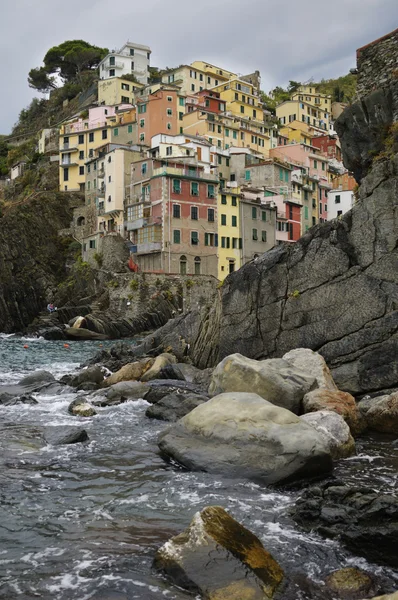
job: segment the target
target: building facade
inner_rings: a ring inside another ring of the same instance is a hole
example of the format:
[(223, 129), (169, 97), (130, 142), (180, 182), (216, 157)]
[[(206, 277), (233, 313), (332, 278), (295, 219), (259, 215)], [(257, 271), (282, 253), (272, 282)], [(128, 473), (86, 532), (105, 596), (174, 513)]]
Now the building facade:
[(349, 211), (353, 207), (354, 201), (354, 195), (353, 191), (347, 190), (331, 190), (328, 195), (328, 220), (335, 219)]
[(134, 76), (138, 82), (145, 85), (148, 83), (150, 62), (151, 49), (147, 46), (136, 44), (131, 42), (127, 42), (120, 50), (109, 53), (99, 64), (99, 79), (107, 79), (115, 77), (122, 77), (127, 74)]

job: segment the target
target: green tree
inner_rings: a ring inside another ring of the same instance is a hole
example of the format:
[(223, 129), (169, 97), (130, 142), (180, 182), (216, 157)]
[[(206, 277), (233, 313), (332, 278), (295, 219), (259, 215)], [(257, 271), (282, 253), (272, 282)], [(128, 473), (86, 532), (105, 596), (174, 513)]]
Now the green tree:
[(44, 66), (30, 70), (28, 80), (30, 86), (40, 91), (48, 91), (56, 87), (56, 80), (55, 76), (59, 76), (63, 83), (83, 83), (83, 77), (85, 72), (95, 70), (100, 62), (108, 53), (108, 49), (94, 46), (82, 40), (69, 40), (49, 49), (43, 59)]
[(297, 91), (298, 88), (302, 85), (301, 82), (293, 81), (295, 80), (290, 80), (289, 83), (287, 90), (289, 94), (292, 94)]

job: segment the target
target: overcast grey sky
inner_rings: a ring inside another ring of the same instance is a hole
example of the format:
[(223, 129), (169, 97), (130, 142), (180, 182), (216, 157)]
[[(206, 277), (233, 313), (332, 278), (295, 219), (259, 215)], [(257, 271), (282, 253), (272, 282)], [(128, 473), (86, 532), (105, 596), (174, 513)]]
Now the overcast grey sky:
[(41, 95), (28, 88), (27, 75), (30, 68), (41, 65), (44, 54), (52, 46), (69, 39), (83, 39), (93, 44), (111, 49), (121, 47), (126, 40), (149, 45), (152, 50), (151, 64), (158, 67), (173, 66), (202, 59), (236, 72), (247, 73), (260, 69), (262, 77), (262, 87), (266, 92), (276, 85), (285, 86), (290, 79), (304, 81), (312, 77), (317, 80), (346, 74), (350, 68), (355, 66), (355, 50), (398, 27), (398, 0), (333, 0), (327, 3), (315, 0), (201, 0), (194, 2), (187, 0), (1, 0), (0, 45), (2, 91), (0, 118), (0, 134), (9, 133), (21, 109), (28, 105), (32, 97)]

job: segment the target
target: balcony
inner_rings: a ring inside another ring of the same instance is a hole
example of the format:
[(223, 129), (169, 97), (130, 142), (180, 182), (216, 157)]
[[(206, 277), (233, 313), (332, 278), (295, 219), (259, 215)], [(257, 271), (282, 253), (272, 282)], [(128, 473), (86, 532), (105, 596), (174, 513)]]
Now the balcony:
[(153, 170), (153, 177), (163, 176), (186, 177), (192, 179), (199, 179), (211, 181), (218, 182), (218, 175), (214, 173), (206, 173), (198, 169), (180, 168), (170, 167), (166, 166), (168, 167), (163, 167)]
[(103, 179), (105, 176), (105, 169), (103, 168), (97, 170), (97, 178), (99, 179)]
[(123, 69), (124, 67), (124, 63), (120, 61), (115, 61), (114, 60), (113, 65), (111, 61), (107, 61), (105, 64), (105, 69)]
[(79, 149), (77, 143), (65, 143), (60, 145), (60, 152), (69, 151), (67, 152), (76, 151)]
[(105, 186), (101, 186), (101, 187), (97, 189), (97, 195), (101, 197), (104, 197), (105, 195)]
[(79, 163), (77, 161), (71, 160), (69, 161), (60, 161), (60, 166), (65, 167), (77, 166)]
[(142, 217), (125, 223), (128, 231), (132, 231), (136, 230), (153, 225), (161, 225), (162, 221), (161, 217)]

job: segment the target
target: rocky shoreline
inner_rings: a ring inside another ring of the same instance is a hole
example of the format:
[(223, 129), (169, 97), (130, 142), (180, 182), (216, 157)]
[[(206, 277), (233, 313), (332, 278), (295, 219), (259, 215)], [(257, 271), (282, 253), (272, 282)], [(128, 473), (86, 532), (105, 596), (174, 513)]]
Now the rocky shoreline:
[[(227, 357), (213, 369), (200, 370), (187, 362), (181, 362), (171, 353), (135, 358), (135, 349), (124, 342), (103, 353), (102, 364), (88, 365), (76, 374), (66, 375), (58, 381), (46, 371), (36, 372), (14, 385), (0, 388), (0, 404), (33, 403), (35, 393), (57, 395), (73, 390), (78, 394), (67, 410), (84, 424), (84, 418), (95, 417), (97, 407), (115, 406), (144, 398), (149, 404), (146, 416), (169, 422), (157, 440), (161, 457), (188, 469), (223, 475), (229, 478), (247, 479), (263, 486), (299, 487), (303, 490), (292, 512), (293, 518), (302, 528), (339, 541), (353, 552), (371, 561), (396, 567), (395, 547), (398, 540), (398, 497), (394, 495), (379, 495), (376, 490), (349, 486), (331, 476), (335, 460), (355, 454), (355, 438), (368, 429), (391, 433), (398, 425), (395, 396), (362, 400), (358, 403), (349, 395), (339, 391), (323, 358), (309, 349), (296, 349), (282, 358), (256, 361), (237, 354)], [(155, 558), (155, 565), (177, 585), (208, 598), (282, 598), (288, 582), (282, 568), (263, 547), (259, 540), (218, 507), (208, 507), (195, 516), (188, 530), (162, 547)], [(383, 590), (361, 570), (332, 577), (333, 584), (326, 584), (324, 598), (370, 598)], [(44, 442), (56, 445), (88, 442), (85, 426), (49, 429), (44, 434)], [(212, 543), (223, 549), (214, 554)]]

